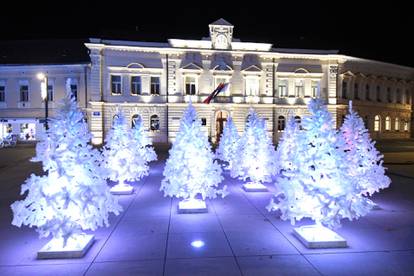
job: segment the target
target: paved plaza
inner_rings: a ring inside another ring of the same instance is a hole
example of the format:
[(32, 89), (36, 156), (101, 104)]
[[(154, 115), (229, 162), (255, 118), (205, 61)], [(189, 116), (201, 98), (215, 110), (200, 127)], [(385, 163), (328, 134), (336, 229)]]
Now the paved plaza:
[[(12, 149), (0, 149), (0, 275), (210, 275), (250, 275), (254, 276), (269, 275), (414, 275), (414, 164), (414, 153), (401, 149), (403, 158), (399, 158), (398, 150), (385, 154), (389, 175), (392, 179), (391, 187), (374, 197), (375, 202), (382, 208), (357, 221), (344, 221), (338, 233), (348, 240), (349, 247), (344, 249), (307, 249), (293, 236), (290, 222), (280, 221), (278, 213), (269, 213), (265, 208), (274, 190), (273, 184), (266, 184), (271, 192), (259, 193), (246, 193), (241, 188), (242, 182), (231, 179), (226, 173), (224, 183), (228, 186), (230, 193), (226, 198), (207, 201), (209, 210), (208, 214), (177, 214), (177, 199), (164, 198), (159, 190), (166, 154), (160, 154), (160, 160), (151, 164), (150, 175), (134, 185), (136, 189), (133, 195), (118, 197), (125, 211), (117, 217), (111, 216), (110, 227), (95, 231), (96, 241), (85, 257), (81, 259), (59, 260), (36, 260), (36, 253), (48, 240), (38, 238), (38, 233), (28, 227), (18, 228), (10, 225), (12, 215), (9, 205), (19, 197), (20, 186), (30, 173), (41, 173), (40, 165), (28, 161), (35, 149), (28, 147)], [(204, 241), (204, 247), (196, 248), (190, 244), (197, 240)], [(305, 220), (298, 225), (306, 224), (311, 221)]]

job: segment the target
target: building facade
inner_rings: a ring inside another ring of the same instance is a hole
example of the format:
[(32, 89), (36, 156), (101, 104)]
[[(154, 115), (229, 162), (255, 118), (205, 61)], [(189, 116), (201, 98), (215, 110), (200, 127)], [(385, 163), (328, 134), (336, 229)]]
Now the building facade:
[[(347, 111), (349, 99), (353, 101), (354, 108), (360, 113), (374, 139), (410, 138), (411, 132), (412, 96), (414, 85), (414, 69), (397, 65), (341, 55), (336, 51), (290, 49), (274, 48), (271, 44), (243, 42), (233, 37), (233, 26), (222, 18), (209, 25), (209, 37), (198, 40), (169, 39), (166, 43), (157, 43), (94, 39), (85, 44), (89, 52), (90, 61), (83, 64), (35, 65), (0, 65), (0, 122), (3, 132), (13, 132), (25, 137), (30, 122), (36, 133), (42, 131), (43, 105), (40, 96), (40, 81), (36, 79), (36, 72), (46, 72), (52, 84), (53, 99), (51, 108), (53, 117), (54, 104), (65, 92), (65, 80), (72, 79), (80, 106), (84, 109), (93, 137), (93, 144), (101, 144), (117, 110), (121, 109), (129, 119), (132, 125), (137, 117), (141, 117), (155, 144), (168, 144), (174, 140), (178, 130), (180, 118), (190, 100), (198, 111), (204, 129), (213, 143), (218, 141), (228, 116), (232, 117), (239, 131), (243, 131), (248, 111), (252, 106), (266, 121), (269, 134), (276, 143), (284, 128), (288, 116), (295, 116), (299, 122), (306, 113), (309, 99), (319, 96), (325, 100), (335, 119), (336, 127), (340, 125)], [(229, 89), (218, 95), (209, 105), (202, 102), (222, 82), (229, 83)]]

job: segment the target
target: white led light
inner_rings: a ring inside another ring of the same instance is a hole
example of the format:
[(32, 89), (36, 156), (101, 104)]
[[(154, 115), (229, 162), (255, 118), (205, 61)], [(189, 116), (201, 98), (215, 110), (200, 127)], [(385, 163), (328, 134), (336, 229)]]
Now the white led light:
[(195, 248), (200, 248), (204, 246), (206, 244), (202, 241), (200, 240), (196, 240), (192, 242), (191, 241), (191, 246)]

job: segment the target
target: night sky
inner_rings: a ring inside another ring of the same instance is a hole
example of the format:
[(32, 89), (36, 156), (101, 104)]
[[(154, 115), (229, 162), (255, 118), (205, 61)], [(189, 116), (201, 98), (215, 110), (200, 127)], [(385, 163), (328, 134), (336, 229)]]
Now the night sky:
[(254, 1), (249, 5), (240, 0), (234, 4), (229, 2), (193, 1), (181, 2), (143, 1), (125, 2), (119, 1), (90, 1), (86, 2), (64, 1), (47, 2), (33, 1), (30, 4), (22, 1), (17, 1), (8, 8), (3, 10), (0, 20), (0, 40), (43, 39), (64, 39), (96, 37), (145, 41), (165, 41), (169, 38), (180, 38), (197, 39), (208, 36), (208, 24), (222, 17), (234, 25), (234, 37), (245, 41), (273, 43), (274, 47), (318, 49), (335, 49), (344, 54), (390, 62), (414, 67), (414, 58), (412, 54), (413, 45), (411, 41), (413, 34), (413, 9), (408, 6), (409, 1), (388, 1), (385, 5), (379, 1), (367, 3), (366, 1), (268, 1)]

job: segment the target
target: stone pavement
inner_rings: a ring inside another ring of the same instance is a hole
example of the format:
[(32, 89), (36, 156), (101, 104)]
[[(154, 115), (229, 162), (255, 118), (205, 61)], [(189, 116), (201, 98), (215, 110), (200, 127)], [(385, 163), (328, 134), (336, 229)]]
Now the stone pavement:
[[(339, 275), (414, 275), (414, 179), (391, 174), (393, 186), (373, 198), (383, 210), (376, 210), (358, 221), (344, 221), (344, 226), (337, 231), (348, 240), (349, 249), (307, 249), (293, 237), (291, 224), (280, 220), (277, 213), (269, 213), (265, 208), (271, 197), (271, 193), (245, 193), (241, 188), (241, 182), (227, 177), (224, 182), (229, 186), (230, 195), (223, 199), (208, 200), (209, 214), (177, 214), (177, 199), (164, 198), (159, 189), (164, 161), (152, 163), (150, 176), (135, 184), (136, 190), (133, 195), (118, 197), (125, 211), (119, 217), (111, 216), (111, 227), (97, 230), (95, 243), (84, 259), (60, 260), (36, 260), (36, 253), (48, 240), (39, 238), (34, 230), (27, 227), (20, 229), (10, 225), (12, 215), (9, 205), (18, 198), (20, 186), (31, 172), (40, 173), (40, 166), (26, 160), (11, 164), (0, 170), (0, 275), (205, 275)], [(193, 240), (204, 240), (204, 247), (195, 248), (190, 245)], [(273, 185), (268, 184), (269, 190), (274, 191)], [(303, 221), (299, 226), (310, 222)]]

